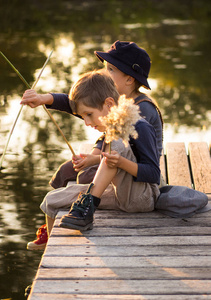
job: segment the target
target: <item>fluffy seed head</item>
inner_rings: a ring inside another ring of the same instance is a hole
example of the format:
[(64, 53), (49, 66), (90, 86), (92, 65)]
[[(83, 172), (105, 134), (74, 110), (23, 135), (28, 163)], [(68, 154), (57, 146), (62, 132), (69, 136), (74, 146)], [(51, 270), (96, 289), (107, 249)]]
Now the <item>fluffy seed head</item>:
[(125, 95), (120, 96), (120, 97), (118, 101), (118, 105), (116, 107), (116, 105), (111, 108), (109, 113), (105, 117), (101, 117), (100, 119), (102, 123), (106, 128), (106, 134), (105, 139), (106, 143), (110, 143), (112, 140), (116, 140), (120, 138), (122, 139), (125, 146), (128, 146), (129, 136), (132, 136), (133, 138), (137, 138), (138, 134), (134, 126), (135, 125), (137, 121), (141, 119), (139, 108), (138, 106), (134, 104), (134, 100), (132, 99), (126, 99)]

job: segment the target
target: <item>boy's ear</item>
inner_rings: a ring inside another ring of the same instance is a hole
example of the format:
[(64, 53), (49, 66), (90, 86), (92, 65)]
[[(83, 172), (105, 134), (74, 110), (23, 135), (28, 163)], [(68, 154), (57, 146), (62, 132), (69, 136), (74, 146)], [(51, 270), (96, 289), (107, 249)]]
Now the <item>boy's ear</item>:
[(107, 97), (105, 100), (104, 104), (109, 108), (115, 105), (116, 105), (114, 99), (111, 97)]
[(126, 84), (129, 85), (133, 84), (135, 80), (135, 78), (129, 75), (128, 76), (128, 77), (126, 81)]

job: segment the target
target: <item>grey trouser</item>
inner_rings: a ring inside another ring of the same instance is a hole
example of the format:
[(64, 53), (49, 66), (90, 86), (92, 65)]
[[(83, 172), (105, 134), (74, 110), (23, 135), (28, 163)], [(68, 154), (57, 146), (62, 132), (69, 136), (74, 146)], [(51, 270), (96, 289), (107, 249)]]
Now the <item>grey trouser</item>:
[[(127, 212), (148, 212), (154, 210), (154, 205), (160, 193), (157, 184), (153, 184), (142, 182), (135, 182), (133, 176), (121, 169), (118, 169), (117, 173), (110, 184), (101, 197), (101, 202), (98, 208), (101, 209), (110, 209), (121, 210)], [(85, 193), (89, 185), (90, 184), (72, 184), (70, 181), (67, 186), (49, 192), (44, 199), (40, 206), (41, 210), (51, 218), (55, 218), (55, 217), (59, 210), (70, 209), (73, 202), (77, 199), (80, 192)], [(136, 159), (130, 146), (125, 147), (121, 140), (116, 141), (112, 141), (112, 149), (118, 152), (122, 156), (136, 163)]]

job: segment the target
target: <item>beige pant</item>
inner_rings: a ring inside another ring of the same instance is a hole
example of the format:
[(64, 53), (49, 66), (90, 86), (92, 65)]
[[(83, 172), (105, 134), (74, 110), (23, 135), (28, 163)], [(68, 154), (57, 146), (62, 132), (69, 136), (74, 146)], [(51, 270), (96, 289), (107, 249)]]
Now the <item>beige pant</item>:
[[(122, 210), (128, 212), (146, 212), (154, 210), (154, 205), (160, 193), (157, 184), (152, 184), (141, 182), (135, 182), (133, 176), (121, 169), (118, 169), (117, 173), (110, 184), (101, 197), (101, 202), (98, 208), (101, 209), (109, 209)], [(70, 208), (72, 203), (76, 200), (80, 192), (85, 192), (90, 184), (73, 184), (69, 183), (66, 187), (57, 189), (49, 192), (44, 199), (40, 206), (41, 210), (51, 218), (55, 218), (55, 217), (59, 210)], [(117, 141), (112, 141), (112, 150), (116, 150), (122, 156), (134, 162), (137, 162), (130, 146), (125, 147), (121, 140)]]

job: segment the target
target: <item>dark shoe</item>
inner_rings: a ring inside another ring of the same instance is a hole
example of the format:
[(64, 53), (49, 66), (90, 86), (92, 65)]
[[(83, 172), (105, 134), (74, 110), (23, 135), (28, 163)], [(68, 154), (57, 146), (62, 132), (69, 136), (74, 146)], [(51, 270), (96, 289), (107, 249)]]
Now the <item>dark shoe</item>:
[(91, 183), (88, 188), (87, 192), (85, 194), (81, 194), (79, 195), (79, 199), (74, 202), (73, 203), (70, 210), (68, 214), (63, 216), (60, 222), (59, 226), (65, 228), (80, 230), (81, 231), (90, 230), (93, 228), (94, 214), (94, 213), (100, 202), (100, 198), (98, 198), (90, 194), (91, 189), (94, 185), (95, 184)]
[(37, 239), (33, 241), (28, 243), (27, 245), (27, 249), (30, 250), (44, 250), (46, 246), (48, 239), (47, 229), (47, 225), (45, 224), (38, 229), (36, 233), (37, 237)]

